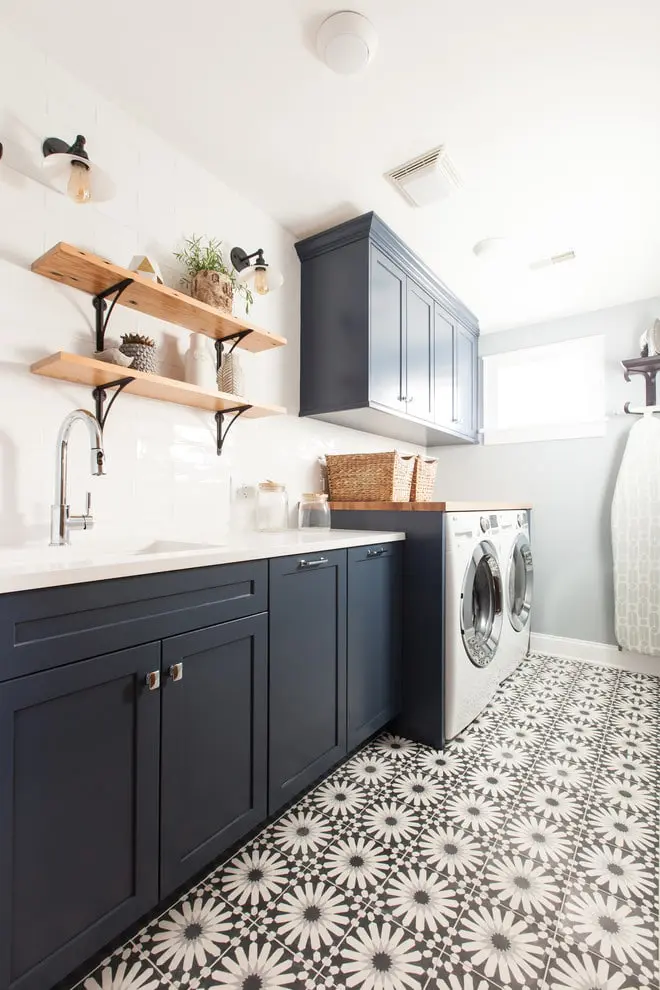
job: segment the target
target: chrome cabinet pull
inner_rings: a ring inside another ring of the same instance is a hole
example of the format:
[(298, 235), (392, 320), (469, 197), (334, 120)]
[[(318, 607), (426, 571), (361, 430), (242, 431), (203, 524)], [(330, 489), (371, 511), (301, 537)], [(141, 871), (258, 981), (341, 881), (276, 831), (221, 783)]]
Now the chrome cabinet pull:
[(152, 691), (158, 690), (160, 686), (160, 670), (155, 670), (147, 673), (145, 677), (145, 683), (149, 690)]
[(323, 557), (313, 560), (301, 559), (298, 564), (299, 568), (305, 568), (316, 567), (328, 563), (328, 558)]
[(367, 557), (369, 558), (380, 557), (388, 551), (383, 547), (376, 549), (369, 549), (367, 552)]
[(179, 662), (174, 664), (169, 667), (169, 675), (173, 682), (182, 680), (183, 674), (183, 662)]

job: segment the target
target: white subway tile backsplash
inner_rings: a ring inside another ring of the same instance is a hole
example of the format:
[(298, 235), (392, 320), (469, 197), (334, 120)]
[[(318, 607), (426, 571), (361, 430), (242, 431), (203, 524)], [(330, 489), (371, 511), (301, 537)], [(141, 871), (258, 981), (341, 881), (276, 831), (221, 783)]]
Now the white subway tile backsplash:
[[(107, 476), (91, 478), (85, 433), (76, 426), (71, 443), (70, 486), (72, 509), (81, 510), (85, 491), (92, 490), (96, 527), (71, 539), (93, 551), (118, 539), (123, 543), (168, 538), (220, 541), (229, 529), (253, 526), (253, 499), (232, 500), (232, 491), (270, 477), (287, 483), (293, 513), (300, 492), (319, 487), (318, 456), (327, 452), (393, 449), (395, 442), (298, 417), (299, 266), (290, 234), (197, 163), (184, 156), (51, 59), (6, 32), (0, 35), (0, 116), (5, 153), (0, 169), (0, 545), (42, 544), (48, 539), (49, 507), (53, 499), (55, 442), (59, 423), (73, 407), (94, 408), (90, 389), (29, 375), (28, 364), (60, 349), (89, 354), (94, 350), (94, 314), (90, 296), (30, 273), (31, 261), (62, 239), (127, 266), (133, 254), (148, 253), (160, 263), (167, 283), (179, 289), (180, 268), (172, 254), (191, 233), (217, 237), (250, 250), (262, 247), (270, 261), (284, 272), (283, 289), (254, 303), (253, 320), (290, 341), (286, 348), (257, 356), (241, 351), (247, 397), (287, 407), (290, 415), (264, 420), (241, 420), (231, 429), (223, 457), (216, 457), (216, 428), (213, 415), (123, 394), (112, 408), (105, 431)], [(113, 177), (118, 195), (108, 203), (79, 206), (43, 183), (41, 144), (47, 135), (73, 140), (78, 132), (86, 134), (90, 155)], [(108, 338), (118, 342), (121, 333), (137, 330), (157, 339), (161, 373), (183, 379), (188, 332), (118, 306), (113, 314)]]

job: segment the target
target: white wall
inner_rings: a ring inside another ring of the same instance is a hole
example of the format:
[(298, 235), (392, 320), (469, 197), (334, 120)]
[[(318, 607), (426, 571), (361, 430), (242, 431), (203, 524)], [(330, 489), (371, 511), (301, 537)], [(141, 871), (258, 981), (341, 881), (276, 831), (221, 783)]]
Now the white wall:
[[(255, 401), (285, 405), (291, 416), (236, 423), (221, 459), (215, 454), (215, 423), (212, 415), (122, 394), (112, 410), (106, 428), (107, 478), (89, 478), (85, 433), (78, 425), (72, 441), (71, 503), (73, 511), (81, 511), (85, 489), (92, 489), (97, 523), (94, 532), (72, 536), (87, 548), (126, 538), (221, 538), (230, 523), (230, 487), (270, 478), (287, 482), (292, 505), (301, 491), (318, 489), (317, 455), (324, 453), (394, 449), (394, 442), (313, 421), (297, 419), (299, 359), (299, 266), (291, 236), (263, 213), (41, 53), (5, 32), (0, 34), (0, 139), (6, 148), (0, 172), (0, 545), (42, 544), (47, 540), (57, 429), (63, 417), (75, 407), (94, 408), (90, 389), (37, 378), (27, 372), (30, 363), (59, 349), (91, 354), (94, 348), (92, 297), (30, 273), (30, 263), (60, 239), (127, 266), (133, 253), (149, 253), (160, 262), (167, 283), (179, 288), (172, 252), (189, 233), (213, 235), (251, 250), (262, 246), (268, 259), (285, 274), (284, 288), (254, 304), (254, 321), (288, 338), (288, 347), (256, 357), (242, 352), (247, 392)], [(72, 140), (78, 132), (86, 135), (90, 157), (102, 163), (118, 185), (117, 197), (106, 204), (78, 206), (25, 173), (40, 177), (41, 143), (49, 135)], [(187, 334), (151, 318), (116, 307), (109, 336), (136, 329), (154, 336), (161, 347), (161, 373), (182, 379)], [(251, 523), (244, 503), (234, 506), (231, 526)]]
[[(480, 354), (486, 355), (593, 334), (604, 334), (606, 341), (607, 434), (603, 437), (561, 441), (484, 446), (434, 448), (432, 454), (439, 457), (437, 498), (512, 500), (529, 499), (533, 505), (533, 543), (536, 582), (532, 629), (537, 633), (614, 644), (612, 563), (609, 514), (615, 480), (632, 417), (622, 414), (625, 400), (644, 405), (644, 387), (639, 376), (625, 384), (620, 360), (639, 354), (639, 336), (660, 314), (660, 297), (605, 310), (480, 337)], [(562, 383), (557, 381), (557, 393), (561, 396)]]

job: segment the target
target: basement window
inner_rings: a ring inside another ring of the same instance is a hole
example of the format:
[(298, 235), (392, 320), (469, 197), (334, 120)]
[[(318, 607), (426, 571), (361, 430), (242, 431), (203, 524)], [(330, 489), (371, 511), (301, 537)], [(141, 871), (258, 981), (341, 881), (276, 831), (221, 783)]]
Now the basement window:
[(510, 443), (603, 436), (606, 432), (604, 337), (590, 336), (552, 344), (526, 348), (485, 357), (483, 361), (484, 428), (483, 437), (485, 444)]

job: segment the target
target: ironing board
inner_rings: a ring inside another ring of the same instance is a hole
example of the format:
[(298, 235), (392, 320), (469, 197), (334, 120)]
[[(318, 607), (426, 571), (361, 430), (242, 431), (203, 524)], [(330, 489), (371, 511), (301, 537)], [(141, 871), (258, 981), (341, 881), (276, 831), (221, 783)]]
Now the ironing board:
[(660, 419), (646, 412), (630, 431), (615, 487), (611, 516), (614, 568), (615, 632), (617, 641), (623, 649), (645, 654), (660, 656)]

